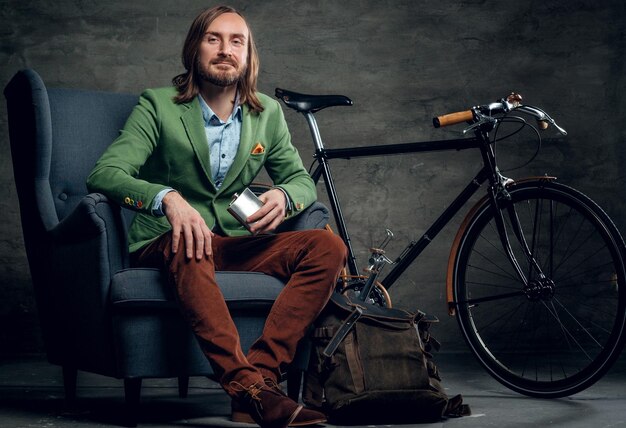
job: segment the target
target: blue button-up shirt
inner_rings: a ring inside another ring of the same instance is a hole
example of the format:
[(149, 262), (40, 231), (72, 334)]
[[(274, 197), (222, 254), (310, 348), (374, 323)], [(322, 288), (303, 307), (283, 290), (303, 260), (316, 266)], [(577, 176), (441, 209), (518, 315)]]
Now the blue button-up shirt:
[[(202, 111), (205, 132), (210, 153), (210, 168), (212, 180), (217, 189), (221, 186), (226, 175), (232, 164), (237, 153), (240, 139), (242, 123), (242, 109), (236, 98), (236, 106), (226, 122), (219, 119), (204, 100), (199, 93), (198, 98)], [(159, 216), (163, 216), (162, 205), (162, 201), (165, 195), (174, 189), (169, 188), (160, 192), (155, 197), (152, 210), (153, 214)]]
[(210, 153), (210, 163), (211, 177), (217, 189), (221, 186), (228, 171), (232, 165), (236, 155), (240, 139), (242, 123), (242, 109), (239, 104), (234, 108), (232, 113), (224, 123), (211, 109), (201, 96), (198, 95), (204, 120), (204, 126)]

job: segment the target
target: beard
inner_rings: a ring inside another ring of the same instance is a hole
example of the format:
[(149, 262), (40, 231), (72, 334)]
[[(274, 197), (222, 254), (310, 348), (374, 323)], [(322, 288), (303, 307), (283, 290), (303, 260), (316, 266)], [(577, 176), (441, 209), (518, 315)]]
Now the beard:
[[(231, 59), (220, 59), (211, 62), (207, 65), (197, 62), (197, 72), (201, 79), (217, 86), (224, 87), (234, 85), (243, 79), (246, 69), (242, 69), (237, 62)], [(235, 68), (231, 70), (215, 70), (211, 67), (215, 64), (224, 62), (231, 65)]]

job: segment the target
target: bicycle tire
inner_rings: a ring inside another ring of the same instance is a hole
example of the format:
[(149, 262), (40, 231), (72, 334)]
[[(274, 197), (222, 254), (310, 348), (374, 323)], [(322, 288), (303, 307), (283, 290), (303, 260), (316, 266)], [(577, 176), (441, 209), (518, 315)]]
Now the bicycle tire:
[[(625, 246), (619, 232), (605, 212), (584, 194), (564, 185), (540, 179), (509, 186), (510, 200), (499, 204), (514, 254), (531, 285), (525, 288), (506, 255), (495, 227), (495, 210), (487, 199), (483, 200), (469, 220), (459, 243), (453, 273), (453, 293), (458, 323), (466, 342), (483, 367), (498, 381), (512, 390), (534, 397), (555, 398), (572, 395), (589, 387), (603, 376), (619, 356), (624, 345), (626, 318), (626, 273), (624, 269)], [(547, 278), (541, 278), (523, 253), (523, 247), (512, 231), (514, 212), (519, 220), (527, 245)]]

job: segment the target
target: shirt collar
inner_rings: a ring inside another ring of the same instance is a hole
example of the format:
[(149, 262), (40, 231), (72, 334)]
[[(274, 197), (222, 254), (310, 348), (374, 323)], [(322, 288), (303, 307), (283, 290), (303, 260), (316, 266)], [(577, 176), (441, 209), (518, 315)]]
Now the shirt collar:
[(206, 126), (220, 124), (227, 124), (231, 122), (236, 119), (241, 120), (242, 111), (242, 107), (239, 103), (239, 94), (237, 94), (235, 101), (235, 106), (229, 118), (226, 122), (222, 122), (221, 120), (212, 110), (200, 94), (197, 95), (201, 107), (204, 121)]

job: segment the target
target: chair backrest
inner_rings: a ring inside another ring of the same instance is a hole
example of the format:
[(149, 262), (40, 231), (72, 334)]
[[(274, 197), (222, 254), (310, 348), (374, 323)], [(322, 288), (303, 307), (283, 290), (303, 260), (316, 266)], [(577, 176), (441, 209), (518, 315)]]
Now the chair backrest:
[[(4, 91), (7, 102), (11, 152), (26, 252), (28, 257), (48, 359), (53, 363), (62, 364), (90, 353), (95, 354), (81, 363), (100, 373), (113, 373), (114, 362), (109, 326), (101, 323), (102, 306), (97, 281), (109, 281), (100, 275), (101, 271), (83, 266), (59, 265), (58, 260), (64, 261), (65, 248), (55, 244), (49, 231), (73, 211), (79, 202), (87, 193), (86, 178), (101, 154), (118, 134), (138, 98), (134, 95), (64, 89), (47, 89), (39, 75), (34, 70), (22, 70), (17, 73), (7, 85)], [(83, 287), (81, 296), (64, 294), (66, 289), (55, 282), (65, 282), (66, 272), (80, 282), (94, 282), (93, 287)], [(83, 324), (98, 327), (91, 331), (94, 341), (83, 340)], [(88, 295), (100, 306), (83, 308), (81, 301)], [(100, 255), (86, 252), (86, 260)], [(69, 304), (78, 306), (79, 310), (66, 310)], [(80, 322), (71, 317), (81, 314)]]
[(23, 228), (31, 228), (49, 230), (72, 211), (83, 196), (88, 193), (84, 182), (100, 155), (115, 138), (138, 99), (137, 95), (66, 89), (47, 89), (39, 75), (34, 70), (22, 70), (15, 75), (5, 89), (9, 119), (10, 137), (14, 171), (22, 215)]

